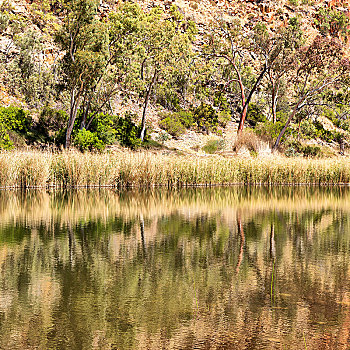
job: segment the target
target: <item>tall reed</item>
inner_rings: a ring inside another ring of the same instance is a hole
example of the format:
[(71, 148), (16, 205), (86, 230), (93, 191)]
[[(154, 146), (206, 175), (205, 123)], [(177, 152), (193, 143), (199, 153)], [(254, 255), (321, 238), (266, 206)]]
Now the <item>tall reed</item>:
[(156, 154), (145, 152), (127, 152), (115, 154), (99, 154), (71, 152), (56, 153), (26, 152), (13, 151), (0, 153), (0, 188), (17, 187), (27, 188), (32, 187), (148, 187), (160, 186), (171, 187), (201, 186), (239, 184), (271, 185), (288, 184), (350, 184), (350, 162), (349, 158), (329, 159), (295, 159), (278, 157), (262, 159), (258, 158), (247, 159), (237, 158), (226, 159), (218, 156), (203, 158), (188, 156), (175, 156)]

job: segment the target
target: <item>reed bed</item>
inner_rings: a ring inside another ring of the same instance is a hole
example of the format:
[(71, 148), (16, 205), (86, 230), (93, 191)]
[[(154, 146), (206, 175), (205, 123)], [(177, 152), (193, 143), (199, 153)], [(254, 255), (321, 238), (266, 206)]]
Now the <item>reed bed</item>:
[(64, 188), (87, 187), (143, 187), (147, 188), (161, 186), (170, 188), (175, 187), (222, 185), (239, 184), (266, 185), (287, 185), (310, 184), (319, 185), (350, 184), (350, 159), (346, 158), (333, 159), (309, 159), (273, 157), (264, 159), (256, 158), (251, 159), (214, 157), (201, 158), (192, 156), (175, 156), (156, 154), (144, 152), (129, 152), (114, 154), (99, 154), (71, 152), (56, 153), (26, 152), (13, 151), (0, 153), (0, 188), (42, 188), (53, 187)]

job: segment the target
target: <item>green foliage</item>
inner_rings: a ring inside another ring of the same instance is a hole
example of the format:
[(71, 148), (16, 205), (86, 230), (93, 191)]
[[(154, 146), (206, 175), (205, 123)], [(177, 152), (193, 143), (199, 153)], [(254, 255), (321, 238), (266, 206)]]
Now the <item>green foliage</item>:
[[(284, 126), (284, 122), (280, 121), (278, 121), (274, 123), (270, 121), (267, 121), (263, 123), (257, 123), (257, 124), (254, 130), (257, 135), (270, 141), (271, 141), (275, 140), (283, 128)], [(290, 131), (291, 130), (287, 131), (287, 135), (288, 135), (292, 132)]]
[(247, 120), (254, 126), (256, 126), (257, 123), (262, 123), (267, 121), (267, 119), (266, 117), (261, 110), (261, 108), (255, 103), (250, 103), (249, 106), (247, 114)]
[(316, 138), (318, 135), (317, 129), (313, 122), (312, 122), (309, 120), (302, 120), (300, 124), (300, 131), (303, 137), (309, 139)]
[(13, 144), (10, 139), (9, 137), (8, 130), (2, 122), (0, 120), (0, 150), (3, 149), (9, 149), (13, 148)]
[(44, 43), (47, 38), (42, 35), (39, 31), (29, 30), (14, 36), (14, 42), (19, 50), (19, 54), (14, 58), (8, 66), (9, 75), (7, 77), (8, 84), (12, 93), (16, 94), (17, 93), (23, 94), (27, 103), (37, 108), (41, 106), (45, 101), (46, 103), (53, 97), (53, 92), (54, 80), (52, 68), (45, 63), (42, 53), (44, 47)]
[(317, 119), (314, 123), (316, 130), (316, 136), (327, 142), (332, 142), (334, 139), (334, 133), (331, 131), (324, 129), (323, 124), (319, 121)]
[(203, 151), (209, 154), (213, 154), (216, 153), (221, 150), (225, 147), (225, 142), (223, 139), (217, 140), (218, 139), (208, 140), (207, 143), (202, 148)]
[(100, 140), (96, 132), (92, 132), (84, 128), (81, 130), (79, 130), (75, 136), (74, 141), (74, 146), (78, 148), (79, 150), (83, 152), (89, 150), (89, 151), (96, 150), (101, 151), (105, 148), (105, 144)]
[(28, 112), (20, 108), (13, 106), (8, 107), (0, 107), (0, 123), (2, 123), (7, 130), (11, 130), (18, 133), (25, 134), (29, 129), (31, 125), (32, 119)]
[(194, 122), (194, 117), (192, 111), (189, 111), (181, 110), (175, 113), (178, 118), (184, 126), (184, 127), (188, 129), (192, 127)]
[(7, 12), (3, 11), (1, 11), (0, 14), (0, 32), (5, 32), (7, 29), (9, 25), (9, 17)]
[(216, 92), (213, 103), (213, 105), (218, 111), (218, 121), (220, 126), (225, 127), (230, 119), (231, 119), (231, 110), (226, 95), (221, 92)]
[(299, 5), (299, 1), (297, 0), (289, 0), (289, 4), (296, 7)]
[[(141, 142), (138, 136), (139, 132), (139, 127), (132, 121), (135, 117), (132, 113), (128, 113), (123, 117), (118, 115), (114, 115), (99, 113), (94, 118), (89, 130), (98, 137), (99, 141), (104, 145), (111, 145), (118, 141), (122, 146), (133, 148), (136, 148), (140, 146)], [(78, 128), (79, 120), (76, 124), (76, 128)]]
[(170, 112), (160, 113), (159, 116), (161, 120), (159, 124), (160, 127), (165, 130), (171, 135), (175, 137), (179, 137), (181, 135), (185, 133), (186, 129), (191, 128), (194, 124), (194, 116), (192, 111), (186, 111), (181, 109), (177, 112)]
[(216, 131), (219, 124), (219, 122), (218, 115), (216, 111), (211, 105), (202, 103), (194, 110), (193, 117), (194, 115), (194, 121), (198, 129), (207, 132), (211, 130)]
[(125, 117), (119, 117), (116, 126), (115, 125), (116, 131), (116, 137), (122, 146), (133, 148), (137, 148), (141, 145), (141, 141), (139, 137), (139, 127), (132, 121), (135, 116), (131, 113), (126, 113)]
[(318, 28), (323, 35), (329, 35), (337, 38), (341, 35), (347, 42), (347, 35), (349, 34), (349, 30), (350, 20), (344, 12), (339, 11), (335, 9), (321, 7), (316, 16), (315, 23)]
[(286, 141), (284, 145), (285, 151), (285, 155), (289, 157), (301, 156), (308, 157), (318, 157), (322, 155), (322, 151), (320, 147), (315, 145), (304, 145), (299, 141), (293, 138), (291, 138)]
[(175, 137), (178, 137), (185, 133), (186, 129), (178, 115), (175, 113), (167, 113), (164, 118), (160, 121), (159, 126), (166, 131), (171, 135)]
[(38, 121), (35, 126), (34, 131), (36, 137), (40, 142), (49, 143), (56, 143), (60, 144), (64, 142), (64, 136), (65, 128), (68, 118), (68, 117), (65, 111), (60, 110), (52, 108), (47, 105), (41, 110)]
[(17, 138), (16, 134), (21, 135), (28, 136), (28, 132), (30, 128), (32, 123), (32, 119), (28, 112), (20, 108), (13, 106), (8, 107), (0, 107), (0, 149), (9, 149), (13, 147), (13, 143), (10, 137), (10, 133), (12, 133), (13, 137)]

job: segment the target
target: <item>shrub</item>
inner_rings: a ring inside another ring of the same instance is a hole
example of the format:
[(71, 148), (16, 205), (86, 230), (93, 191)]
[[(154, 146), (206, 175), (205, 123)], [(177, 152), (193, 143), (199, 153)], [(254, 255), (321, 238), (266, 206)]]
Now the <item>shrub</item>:
[(10, 149), (13, 147), (13, 143), (11, 141), (9, 137), (9, 135), (6, 128), (5, 128), (4, 124), (0, 122), (0, 149)]
[(302, 136), (309, 139), (317, 137), (317, 130), (315, 126), (311, 121), (307, 120), (303, 120), (300, 124), (300, 129)]
[(65, 111), (57, 109), (52, 108), (49, 106), (45, 106), (41, 111), (38, 122), (36, 123), (35, 130), (36, 138), (43, 142), (55, 142), (58, 140), (64, 143), (64, 136), (66, 129), (66, 125), (68, 117)]
[(74, 146), (76, 146), (80, 151), (95, 150), (101, 151), (105, 148), (105, 144), (98, 138), (97, 134), (83, 128), (83, 129), (78, 131), (75, 136), (74, 141)]
[[(117, 115), (113, 115), (100, 113), (97, 114), (92, 122), (89, 130), (93, 133), (97, 135), (99, 140), (105, 145), (109, 145), (113, 144), (117, 141), (123, 146), (134, 148), (141, 146), (141, 141), (139, 138), (139, 128), (133, 121), (134, 115), (130, 113), (126, 113), (124, 117)], [(80, 123), (81, 122), (77, 123), (77, 128)]]
[(248, 121), (254, 126), (256, 126), (257, 123), (266, 122), (267, 120), (266, 116), (263, 114), (260, 108), (257, 104), (253, 103), (252, 102), (249, 106), (247, 114), (247, 121)]
[(168, 115), (168, 116), (161, 120), (159, 124), (161, 128), (168, 132), (171, 136), (178, 137), (185, 133), (186, 129), (179, 118), (177, 117), (175, 113), (173, 113)]
[(304, 156), (309, 157), (317, 157), (322, 155), (322, 152), (320, 147), (315, 145), (307, 145), (303, 147), (302, 151)]
[(136, 148), (141, 145), (141, 141), (139, 137), (140, 128), (133, 122), (134, 115), (130, 113), (126, 113), (124, 117), (119, 117), (115, 126), (116, 130), (116, 137), (120, 144), (124, 146), (132, 148)]
[(28, 131), (31, 125), (32, 121), (31, 115), (30, 117), (29, 112), (22, 109), (14, 106), (8, 107), (0, 107), (0, 122), (3, 123), (4, 127), (9, 130), (24, 134)]
[(325, 130), (323, 125), (320, 121), (316, 120), (314, 123), (316, 130), (316, 136), (327, 142), (332, 142), (334, 139), (333, 131)]
[(299, 141), (293, 138), (289, 138), (285, 143), (285, 150), (284, 152), (287, 157), (303, 156), (306, 157), (318, 157), (322, 155), (322, 151), (320, 147), (315, 145), (304, 145)]
[[(262, 123), (261, 122), (257, 123), (257, 124), (254, 130), (257, 135), (271, 142), (275, 141), (280, 133), (284, 126), (284, 122), (280, 121), (278, 121), (275, 123), (268, 121)], [(290, 128), (288, 128), (282, 139), (282, 142), (291, 132)]]
[(160, 133), (159, 133), (156, 139), (156, 141), (161, 142), (159, 143), (163, 143), (169, 140), (171, 136), (167, 132), (163, 131)]
[(315, 23), (322, 35), (330, 35), (337, 38), (341, 35), (346, 39), (349, 32), (349, 27), (350, 23), (349, 19), (346, 14), (342, 12), (335, 9), (327, 8), (322, 8), (322, 6), (316, 15)]
[(201, 131), (207, 132), (211, 130), (216, 132), (219, 122), (218, 115), (214, 108), (210, 105), (201, 103), (201, 105), (197, 107), (194, 111), (194, 121), (198, 129), (203, 130)]
[(193, 126), (194, 121), (194, 117), (192, 112), (190, 111), (180, 110), (180, 111), (175, 113), (180, 121), (184, 126), (185, 128), (189, 128)]
[(207, 141), (206, 145), (202, 147), (202, 150), (207, 153), (212, 154), (213, 154), (223, 149), (225, 145), (225, 141), (222, 139), (219, 140), (215, 139), (213, 140), (211, 140)]

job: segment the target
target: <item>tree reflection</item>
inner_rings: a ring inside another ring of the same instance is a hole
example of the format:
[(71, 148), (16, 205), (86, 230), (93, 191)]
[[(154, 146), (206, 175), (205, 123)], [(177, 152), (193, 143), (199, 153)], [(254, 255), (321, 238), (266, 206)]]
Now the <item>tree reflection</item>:
[[(216, 190), (189, 191), (163, 197), (158, 193), (134, 195), (110, 193), (119, 211), (112, 211), (108, 194), (91, 193), (91, 201), (106, 206), (108, 214), (96, 213), (93, 204), (87, 204), (90, 194), (84, 194), (84, 198), (54, 194), (37, 198), (31, 192), (27, 203), (23, 194), (11, 202), (18, 214), (0, 225), (0, 348), (91, 349), (194, 349), (304, 348), (304, 335), (309, 349), (345, 349), (350, 332), (348, 308), (350, 304), (349, 260), (350, 256), (350, 224), (347, 205), (342, 209), (340, 203), (347, 203), (347, 192), (325, 192), (325, 197), (339, 200), (334, 208), (325, 199), (323, 208), (303, 209), (293, 206), (292, 193), (282, 196), (278, 210), (268, 208), (263, 204), (275, 195), (274, 191), (236, 188), (236, 192)], [(322, 200), (320, 194), (313, 189), (296, 194), (299, 202), (304, 194), (309, 204), (315, 194), (318, 204)], [(41, 203), (52, 207), (40, 209), (53, 214), (36, 220), (32, 210)], [(90, 211), (78, 216), (76, 211), (83, 212), (81, 204), (87, 205)], [(217, 209), (209, 204), (213, 201), (220, 204)], [(169, 200), (167, 212), (164, 207)]]

